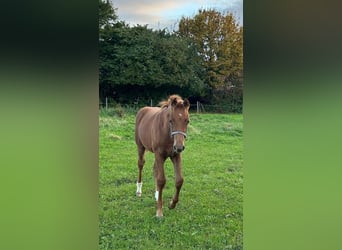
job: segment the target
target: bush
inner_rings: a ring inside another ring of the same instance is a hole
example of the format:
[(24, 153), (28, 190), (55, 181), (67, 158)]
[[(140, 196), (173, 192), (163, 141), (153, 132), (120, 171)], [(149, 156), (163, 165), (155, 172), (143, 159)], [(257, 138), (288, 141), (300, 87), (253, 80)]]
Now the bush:
[(113, 106), (114, 107), (107, 107), (109, 108), (104, 107), (100, 107), (100, 116), (121, 117), (119, 118), (123, 117), (128, 114), (136, 114), (137, 110), (138, 112), (138, 107), (135, 107), (127, 105), (123, 106), (120, 104), (115, 103)]
[(100, 115), (102, 116), (106, 116), (115, 117), (113, 116), (123, 117), (125, 113), (124, 108), (119, 104), (114, 107), (104, 108), (106, 107), (101, 107), (100, 110)]

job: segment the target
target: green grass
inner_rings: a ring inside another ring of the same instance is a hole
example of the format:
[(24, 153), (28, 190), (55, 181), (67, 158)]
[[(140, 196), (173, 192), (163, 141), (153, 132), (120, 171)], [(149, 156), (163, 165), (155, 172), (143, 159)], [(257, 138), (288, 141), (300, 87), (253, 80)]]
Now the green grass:
[(152, 169), (154, 158), (152, 153), (146, 153), (146, 161), (143, 173), (143, 193), (141, 198), (135, 197), (137, 175), (138, 175), (136, 146), (134, 140), (134, 114), (125, 114), (121, 117), (107, 115), (101, 112), (99, 128), (99, 193), (99, 210), (100, 232), (99, 239), (100, 249), (243, 249), (243, 215), (242, 211), (243, 191), (242, 151), (243, 122), (242, 115), (206, 114), (191, 114), (186, 143), (186, 150), (182, 153), (184, 182), (180, 195), (180, 200), (175, 209), (170, 210), (166, 207), (174, 194), (174, 175), (172, 163), (168, 159), (165, 164), (165, 171), (167, 182), (163, 192), (164, 210), (164, 216), (161, 220), (155, 217), (156, 205), (154, 198), (154, 181)]

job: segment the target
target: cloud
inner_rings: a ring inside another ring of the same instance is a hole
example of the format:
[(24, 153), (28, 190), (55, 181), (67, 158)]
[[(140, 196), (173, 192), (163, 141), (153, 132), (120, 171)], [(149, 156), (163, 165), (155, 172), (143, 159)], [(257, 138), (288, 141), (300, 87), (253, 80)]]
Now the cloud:
[[(138, 1), (134, 0), (129, 1), (129, 4), (127, 4), (128, 0), (124, 0), (122, 5), (125, 9), (127, 12), (127, 10), (134, 13), (147, 13), (152, 12), (150, 13), (160, 12), (161, 10), (178, 8), (177, 7), (182, 5), (181, 1), (154, 1)], [(120, 1), (115, 1), (118, 2), (122, 2)]]
[(236, 17), (240, 24), (242, 24), (242, 0), (175, 0), (171, 1), (167, 0), (116, 0), (112, 0), (114, 8), (118, 8), (117, 12), (119, 19), (124, 21), (129, 24), (134, 25), (138, 24), (145, 25), (147, 24), (149, 28), (158, 29), (166, 28), (170, 30), (173, 30), (177, 28), (177, 24), (182, 16), (193, 16), (202, 8), (214, 8), (218, 10), (232, 12)]

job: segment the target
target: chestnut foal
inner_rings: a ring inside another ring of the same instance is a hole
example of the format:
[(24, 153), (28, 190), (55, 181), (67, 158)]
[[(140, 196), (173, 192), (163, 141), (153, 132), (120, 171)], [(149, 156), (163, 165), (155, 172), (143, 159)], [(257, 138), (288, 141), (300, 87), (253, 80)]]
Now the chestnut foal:
[(181, 166), (181, 153), (185, 148), (184, 141), (186, 137), (187, 127), (189, 120), (189, 112), (190, 102), (186, 99), (183, 100), (179, 95), (171, 95), (168, 100), (160, 103), (162, 107), (145, 107), (139, 110), (136, 117), (135, 136), (138, 152), (138, 167), (139, 171), (136, 195), (141, 197), (142, 191), (142, 172), (145, 161), (144, 154), (146, 150), (155, 154), (154, 169), (154, 173), (156, 188), (155, 196), (157, 203), (156, 217), (163, 217), (162, 206), (162, 194), (166, 181), (164, 170), (164, 162), (169, 157), (174, 165), (175, 177), (175, 184), (176, 190), (174, 196), (169, 205), (170, 210), (175, 208), (179, 198), (179, 194), (184, 180), (182, 175)]

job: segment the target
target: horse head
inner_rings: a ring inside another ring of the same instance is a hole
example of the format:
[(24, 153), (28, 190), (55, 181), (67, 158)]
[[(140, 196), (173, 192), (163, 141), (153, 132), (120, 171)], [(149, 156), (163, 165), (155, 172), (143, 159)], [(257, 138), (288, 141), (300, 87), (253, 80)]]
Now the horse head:
[(181, 153), (185, 148), (185, 144), (184, 142), (186, 137), (187, 127), (189, 123), (189, 112), (190, 104), (188, 100), (186, 99), (182, 100), (180, 97), (175, 95), (176, 96), (171, 96), (169, 100), (170, 100), (171, 105), (170, 106), (171, 110), (170, 115), (170, 135), (174, 142), (173, 143), (173, 149), (174, 153)]

